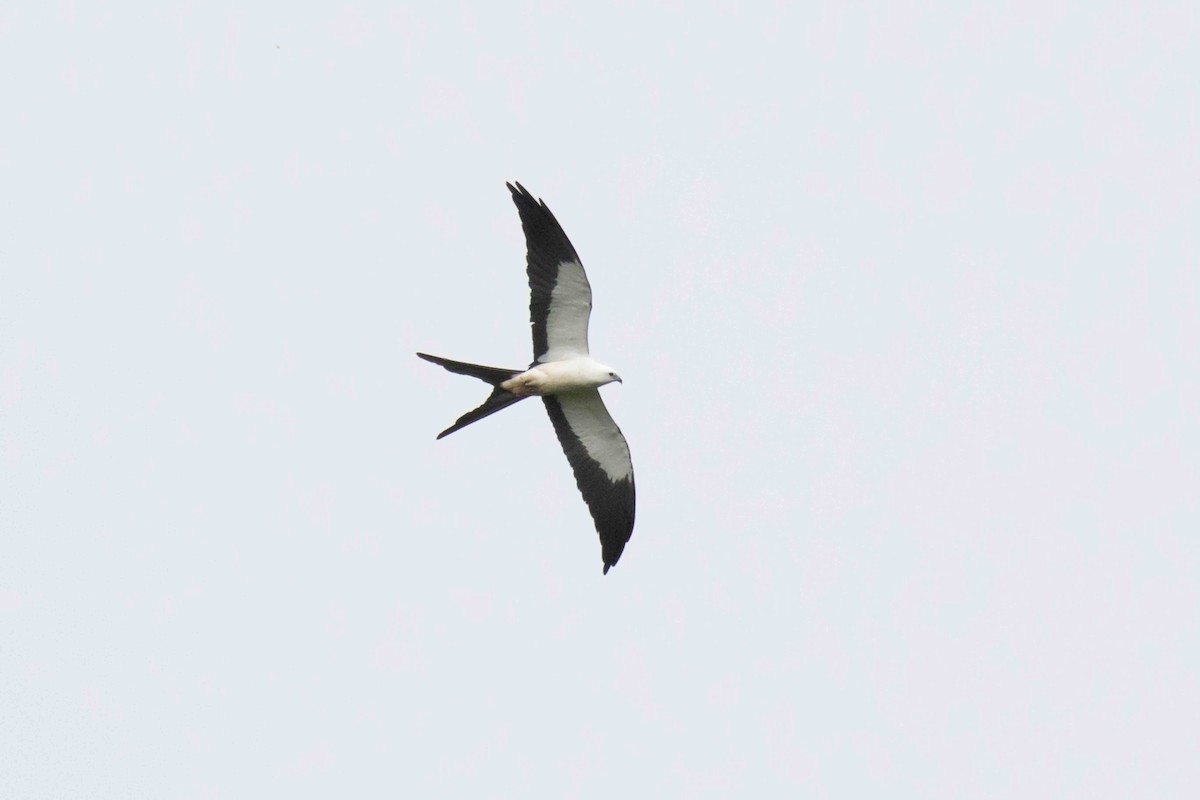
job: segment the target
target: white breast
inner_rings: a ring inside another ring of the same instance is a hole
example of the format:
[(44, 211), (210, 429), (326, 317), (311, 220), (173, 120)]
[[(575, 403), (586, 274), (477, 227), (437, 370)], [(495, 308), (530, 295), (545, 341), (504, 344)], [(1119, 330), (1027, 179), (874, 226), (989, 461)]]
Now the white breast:
[(555, 394), (577, 390), (594, 388), (608, 382), (608, 372), (603, 366), (589, 357), (584, 356), (565, 360), (542, 363), (504, 383), (501, 387), (518, 394)]

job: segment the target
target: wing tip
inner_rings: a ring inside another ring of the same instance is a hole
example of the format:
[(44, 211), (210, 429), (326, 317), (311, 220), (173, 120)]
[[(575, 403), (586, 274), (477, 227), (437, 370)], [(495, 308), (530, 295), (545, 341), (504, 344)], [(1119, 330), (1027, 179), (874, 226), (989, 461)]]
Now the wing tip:
[(535, 208), (541, 208), (549, 212), (550, 210), (544, 200), (536, 197), (518, 181), (505, 182), (519, 208), (522, 202), (528, 202)]
[(604, 564), (603, 570), (603, 574), (607, 575), (608, 571), (619, 562), (627, 545), (632, 533), (632, 525), (625, 535), (624, 540), (614, 546), (611, 542), (607, 543), (602, 540), (602, 560)]

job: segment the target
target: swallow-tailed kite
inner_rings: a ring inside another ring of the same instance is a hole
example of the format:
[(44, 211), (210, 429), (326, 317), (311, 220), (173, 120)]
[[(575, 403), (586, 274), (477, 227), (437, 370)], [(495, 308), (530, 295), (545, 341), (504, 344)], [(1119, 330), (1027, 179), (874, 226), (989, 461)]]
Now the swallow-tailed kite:
[(417, 352), (418, 356), (452, 372), (478, 378), (494, 387), (488, 399), (438, 435), (438, 439), (533, 395), (541, 396), (600, 536), (605, 574), (618, 561), (634, 527), (635, 491), (632, 463), (626, 440), (607, 411), (597, 387), (622, 380), (613, 369), (590, 358), (587, 337), (589, 317), (592, 305), (590, 284), (575, 249), (544, 201), (537, 200), (519, 183), (507, 184), (519, 213), (527, 243), (527, 274), (531, 294), (530, 307), (534, 360), (527, 370), (504, 369), (470, 364)]

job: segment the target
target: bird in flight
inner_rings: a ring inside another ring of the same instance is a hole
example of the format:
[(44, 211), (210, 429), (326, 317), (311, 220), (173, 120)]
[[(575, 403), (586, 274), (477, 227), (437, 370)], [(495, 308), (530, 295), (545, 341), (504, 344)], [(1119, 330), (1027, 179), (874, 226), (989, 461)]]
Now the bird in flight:
[(626, 440), (603, 403), (597, 387), (622, 380), (614, 370), (590, 357), (587, 337), (592, 301), (590, 284), (574, 247), (544, 201), (537, 200), (519, 183), (507, 185), (519, 213), (527, 244), (527, 273), (531, 296), (530, 307), (534, 360), (526, 370), (486, 367), (417, 352), (417, 356), (455, 373), (478, 378), (494, 388), (483, 404), (461, 416), (453, 425), (437, 435), (439, 439), (533, 395), (541, 397), (599, 534), (605, 575), (619, 559), (634, 527), (635, 489), (632, 463)]

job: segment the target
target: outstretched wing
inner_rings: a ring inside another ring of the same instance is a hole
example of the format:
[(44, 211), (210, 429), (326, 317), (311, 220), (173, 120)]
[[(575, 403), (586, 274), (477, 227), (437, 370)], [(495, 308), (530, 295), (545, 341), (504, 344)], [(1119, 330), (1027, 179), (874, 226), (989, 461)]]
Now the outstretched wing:
[(632, 532), (635, 514), (635, 489), (632, 463), (626, 440), (607, 410), (597, 389), (543, 396), (544, 402), (558, 438), (571, 465), (579, 488), (589, 508), (601, 541), (605, 574), (617, 562)]
[(542, 363), (588, 354), (587, 330), (591, 307), (591, 290), (584, 269), (574, 248), (554, 216), (544, 202), (535, 199), (520, 183), (507, 184), (519, 213), (527, 244), (527, 272), (531, 294), (530, 311), (535, 362)]

